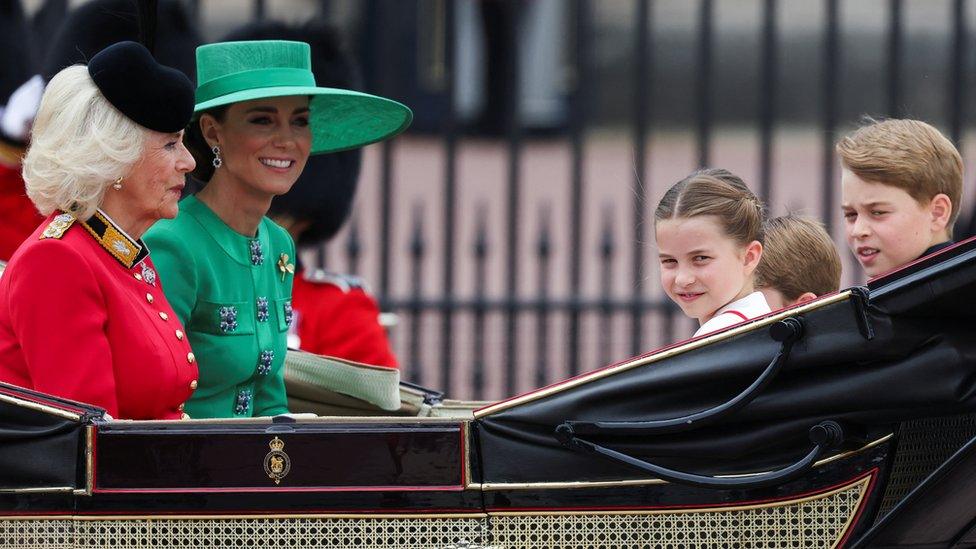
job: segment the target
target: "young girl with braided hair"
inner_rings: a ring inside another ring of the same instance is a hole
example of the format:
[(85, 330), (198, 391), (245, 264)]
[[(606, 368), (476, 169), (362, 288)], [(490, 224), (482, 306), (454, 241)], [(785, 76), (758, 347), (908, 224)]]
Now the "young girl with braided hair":
[(696, 318), (700, 324), (696, 337), (769, 313), (770, 309), (762, 293), (755, 288), (755, 271), (763, 252), (763, 205), (739, 177), (724, 169), (708, 169), (693, 173), (670, 188), (659, 203), (655, 213), (655, 232), (659, 253), (662, 285), (665, 292), (689, 317)]

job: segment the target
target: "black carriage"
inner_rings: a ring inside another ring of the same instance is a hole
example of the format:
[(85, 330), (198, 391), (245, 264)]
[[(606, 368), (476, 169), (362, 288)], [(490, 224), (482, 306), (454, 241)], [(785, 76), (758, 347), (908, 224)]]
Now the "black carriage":
[(512, 548), (732, 547), (963, 547), (975, 545), (976, 451), (976, 317), (976, 243), (968, 241), (870, 283), (701, 338), (687, 341), (499, 403), (445, 401), (439, 394), (403, 385), (396, 406), (376, 406), (337, 392), (321, 403), (293, 383), (297, 407), (344, 415), (259, 418), (245, 420), (111, 421), (100, 409), (11, 386), (0, 386), (0, 544), (4, 547), (363, 547), (416, 548), (481, 547)]

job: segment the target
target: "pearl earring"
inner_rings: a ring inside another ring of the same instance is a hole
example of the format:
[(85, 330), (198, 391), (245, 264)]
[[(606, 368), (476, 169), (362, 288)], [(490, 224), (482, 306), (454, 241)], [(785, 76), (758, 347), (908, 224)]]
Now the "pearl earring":
[(115, 181), (113, 185), (112, 184), (112, 188), (116, 190), (120, 190), (122, 189), (122, 185), (123, 177), (119, 176)]

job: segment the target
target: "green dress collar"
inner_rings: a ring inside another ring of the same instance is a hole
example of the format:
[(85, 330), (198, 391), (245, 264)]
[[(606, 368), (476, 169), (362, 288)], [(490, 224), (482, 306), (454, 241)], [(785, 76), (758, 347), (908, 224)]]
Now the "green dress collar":
[(266, 219), (262, 219), (254, 238), (245, 236), (233, 230), (222, 220), (203, 202), (191, 195), (183, 200), (180, 205), (182, 211), (192, 216), (203, 228), (234, 261), (246, 266), (258, 267), (269, 261), (275, 260), (267, 255), (271, 252), (268, 231), (264, 227)]

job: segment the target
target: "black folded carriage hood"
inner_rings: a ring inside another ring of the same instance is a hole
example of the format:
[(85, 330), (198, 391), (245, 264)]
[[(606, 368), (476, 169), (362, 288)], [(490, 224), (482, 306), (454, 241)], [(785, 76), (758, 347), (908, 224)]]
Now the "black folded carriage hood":
[[(844, 444), (835, 451), (855, 447), (891, 432), (900, 421), (976, 411), (976, 322), (971, 304), (976, 302), (976, 243), (968, 241), (883, 278), (797, 308), (777, 312), (747, 324), (667, 348), (477, 411), (475, 425), (485, 483), (608, 481), (647, 478), (647, 472), (572, 447), (566, 439), (573, 436), (642, 461), (705, 475), (750, 473), (775, 470), (796, 462), (811, 449), (811, 428), (832, 421), (843, 430)], [(785, 349), (778, 372), (739, 407), (701, 421), (693, 414), (723, 406), (753, 383)], [(644, 422), (692, 417), (694, 425), (659, 429), (621, 428), (621, 422)], [(788, 346), (773, 338), (792, 325), (798, 332)]]
[[(7, 492), (60, 492), (85, 491), (89, 489), (91, 479), (86, 477), (86, 467), (81, 466), (90, 458), (88, 442), (86, 436), (93, 422), (102, 420), (105, 413), (103, 409), (0, 382), (0, 494)], [(70, 358), (65, 362), (70, 368)]]

